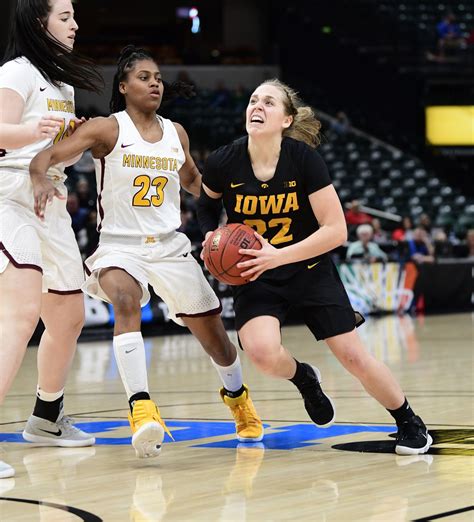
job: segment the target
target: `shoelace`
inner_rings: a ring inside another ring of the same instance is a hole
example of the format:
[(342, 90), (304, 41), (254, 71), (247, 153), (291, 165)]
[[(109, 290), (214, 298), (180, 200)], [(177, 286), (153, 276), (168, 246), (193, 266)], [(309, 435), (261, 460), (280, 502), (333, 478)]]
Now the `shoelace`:
[(62, 427), (67, 428), (79, 429), (73, 425), (73, 420), (71, 417), (67, 416), (63, 416), (62, 418), (56, 421), (56, 424)]
[(302, 395), (314, 395), (320, 401), (324, 401), (325, 397), (319, 384), (315, 379), (313, 382), (310, 381), (300, 386), (299, 390)]
[[(163, 428), (165, 431), (174, 442), (174, 439), (171, 433), (163, 420), (159, 414), (157, 410), (155, 413), (156, 417), (156, 419)], [(137, 420), (138, 421), (143, 419), (141, 418), (146, 418), (146, 411), (143, 411), (140, 419), (139, 417)]]
[(246, 403), (244, 404), (235, 406), (234, 410), (237, 418), (238, 424), (255, 425), (256, 427), (259, 423), (252, 410)]

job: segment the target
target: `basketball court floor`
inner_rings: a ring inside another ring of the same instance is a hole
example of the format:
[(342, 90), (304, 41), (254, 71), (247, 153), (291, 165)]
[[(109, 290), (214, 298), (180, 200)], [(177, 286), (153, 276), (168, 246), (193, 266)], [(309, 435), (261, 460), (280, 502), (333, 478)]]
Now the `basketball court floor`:
[(0, 413), (0, 458), (15, 466), (17, 474), (13, 479), (0, 479), (0, 521), (44, 522), (197, 521), (249, 522), (254, 521), (380, 521), (431, 520), (474, 521), (474, 474), (473, 335), (471, 314), (409, 318), (388, 317), (370, 320), (359, 330), (371, 351), (389, 365), (400, 381), (415, 411), (422, 415), (436, 442), (426, 456), (403, 457), (392, 454), (394, 426), (390, 417), (339, 364), (323, 343), (317, 343), (303, 326), (284, 327), (283, 340), (297, 358), (317, 365), (322, 373), (324, 389), (333, 397), (337, 410), (337, 423), (327, 430), (317, 428), (309, 421), (299, 394), (290, 382), (273, 380), (258, 373), (242, 355), (246, 382), (267, 429), (263, 443), (238, 444), (230, 414), (218, 396), (219, 381), (207, 357), (190, 334), (146, 339), (150, 389), (175, 440), (166, 439), (160, 458), (138, 461), (130, 444), (126, 400), (109, 341), (80, 344), (66, 391), (66, 410), (80, 427), (96, 434), (96, 447), (72, 449), (35, 447), (21, 441), (21, 430), (32, 409), (36, 382), (36, 348), (28, 349), (24, 364)]

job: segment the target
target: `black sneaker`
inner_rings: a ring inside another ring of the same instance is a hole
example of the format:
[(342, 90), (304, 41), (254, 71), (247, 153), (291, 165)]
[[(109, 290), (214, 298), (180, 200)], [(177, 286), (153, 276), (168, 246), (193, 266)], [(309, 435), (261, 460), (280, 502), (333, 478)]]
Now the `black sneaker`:
[(304, 383), (298, 388), (304, 400), (305, 409), (314, 423), (319, 427), (326, 428), (332, 425), (335, 419), (335, 408), (331, 400), (323, 391), (320, 385), (321, 379), (321, 374), (318, 368), (313, 367), (306, 363), (301, 363), (305, 368), (307, 372), (307, 378)]
[(395, 448), (395, 452), (399, 455), (412, 455), (423, 454), (427, 452), (433, 441), (425, 425), (419, 416), (414, 416), (398, 426), (398, 430)]

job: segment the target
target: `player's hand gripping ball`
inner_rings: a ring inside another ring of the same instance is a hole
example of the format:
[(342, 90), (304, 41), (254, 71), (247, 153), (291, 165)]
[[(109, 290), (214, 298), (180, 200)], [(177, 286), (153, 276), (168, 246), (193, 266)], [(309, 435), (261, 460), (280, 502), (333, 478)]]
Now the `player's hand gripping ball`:
[(218, 280), (223, 283), (236, 286), (248, 283), (249, 279), (241, 277), (240, 273), (248, 269), (240, 269), (236, 266), (238, 263), (252, 259), (252, 256), (239, 254), (239, 249), (254, 249), (258, 250), (262, 248), (261, 244), (254, 234), (254, 230), (250, 227), (244, 224), (236, 223), (238, 224), (229, 224), (215, 230), (206, 241), (203, 254), (204, 262), (210, 273)]

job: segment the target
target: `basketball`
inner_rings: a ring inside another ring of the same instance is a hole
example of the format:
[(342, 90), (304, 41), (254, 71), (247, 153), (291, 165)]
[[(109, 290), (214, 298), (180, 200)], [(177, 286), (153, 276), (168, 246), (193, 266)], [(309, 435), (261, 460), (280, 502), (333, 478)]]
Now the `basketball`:
[(241, 271), (236, 265), (240, 262), (251, 259), (251, 256), (239, 254), (239, 250), (251, 248), (256, 249), (261, 249), (261, 244), (255, 236), (252, 228), (244, 224), (234, 223), (216, 229), (207, 241), (204, 250), (204, 262), (210, 273), (219, 281), (227, 284), (236, 286), (245, 284), (250, 281), (240, 276)]

